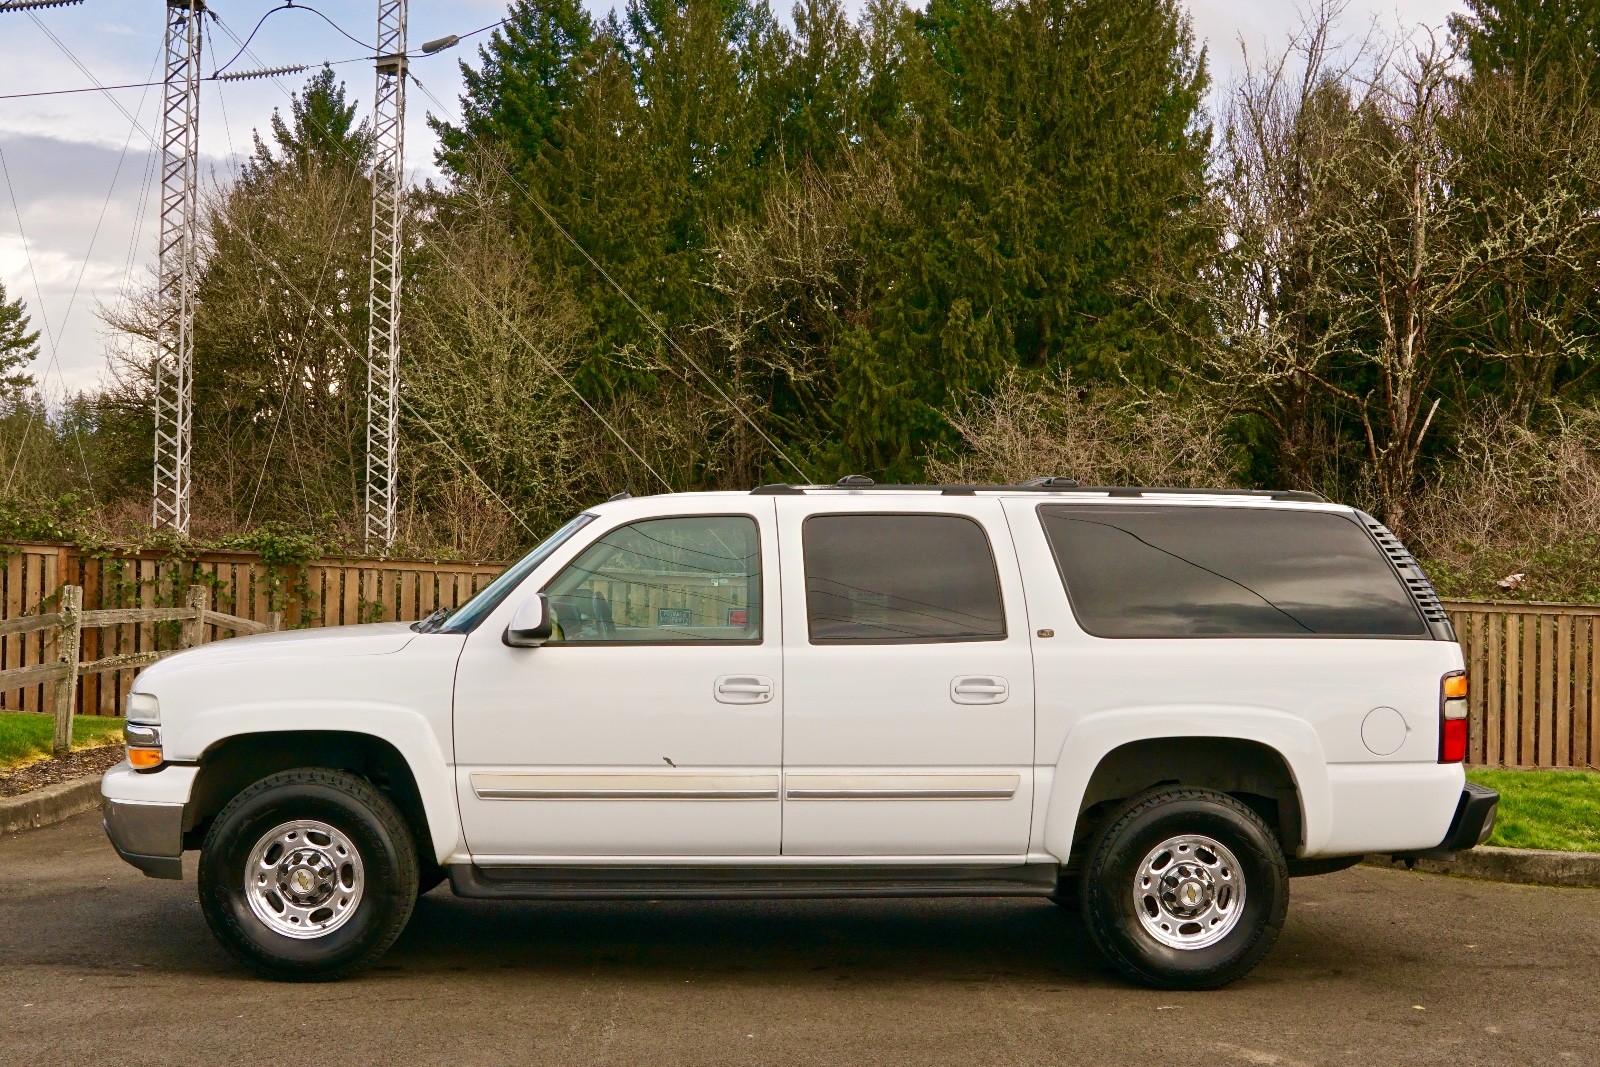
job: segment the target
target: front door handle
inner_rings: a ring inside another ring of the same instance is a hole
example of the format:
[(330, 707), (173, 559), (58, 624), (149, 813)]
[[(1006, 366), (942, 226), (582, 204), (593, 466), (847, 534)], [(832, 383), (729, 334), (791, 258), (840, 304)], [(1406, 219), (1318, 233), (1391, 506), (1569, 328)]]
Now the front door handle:
[(716, 678), (715, 695), (718, 702), (733, 704), (755, 704), (768, 702), (772, 699), (773, 687), (772, 679), (764, 676), (751, 676), (729, 675)]
[(1004, 702), (1008, 697), (1010, 689), (1005, 678), (998, 676), (961, 676), (952, 680), (950, 687), (950, 697), (953, 702), (959, 704), (992, 704)]

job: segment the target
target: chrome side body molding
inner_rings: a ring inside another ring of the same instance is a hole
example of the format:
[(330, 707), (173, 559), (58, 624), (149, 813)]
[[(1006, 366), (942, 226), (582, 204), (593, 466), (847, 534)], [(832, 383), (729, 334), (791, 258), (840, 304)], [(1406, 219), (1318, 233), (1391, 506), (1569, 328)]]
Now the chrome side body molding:
[[(780, 797), (779, 775), (692, 773), (648, 773), (632, 774), (541, 772), (537, 773), (475, 773), (470, 777), (475, 796), (484, 800), (776, 800)], [(798, 774), (786, 776), (781, 796), (788, 800), (1006, 800), (1015, 797), (1022, 778), (1017, 774)]]

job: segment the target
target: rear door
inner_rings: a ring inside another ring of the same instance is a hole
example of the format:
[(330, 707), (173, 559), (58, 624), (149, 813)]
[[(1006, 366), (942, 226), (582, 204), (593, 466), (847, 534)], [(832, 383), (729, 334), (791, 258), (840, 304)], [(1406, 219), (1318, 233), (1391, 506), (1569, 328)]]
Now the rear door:
[(997, 499), (941, 496), (936, 503), (861, 494), (779, 498), (785, 660), (783, 854), (799, 856), (1020, 856), (1026, 853), (1032, 805), (1033, 677), (1027, 614), (1005, 517)]

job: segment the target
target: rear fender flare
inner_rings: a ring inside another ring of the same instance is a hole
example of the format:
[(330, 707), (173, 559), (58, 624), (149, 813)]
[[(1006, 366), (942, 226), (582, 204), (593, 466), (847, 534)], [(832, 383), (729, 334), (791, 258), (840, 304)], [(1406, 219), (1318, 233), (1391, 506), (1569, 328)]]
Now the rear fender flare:
[(1263, 745), (1277, 753), (1287, 766), (1299, 796), (1304, 838), (1299, 854), (1314, 855), (1331, 834), (1330, 790), (1324, 752), (1315, 730), (1302, 719), (1285, 712), (1264, 708), (1186, 705), (1124, 708), (1097, 713), (1078, 721), (1069, 732), (1057, 757), (1043, 828), (1043, 850), (1064, 862), (1071, 854), (1078, 819), (1087, 789), (1100, 763), (1114, 750), (1132, 742), (1176, 738), (1210, 738), (1239, 740)]

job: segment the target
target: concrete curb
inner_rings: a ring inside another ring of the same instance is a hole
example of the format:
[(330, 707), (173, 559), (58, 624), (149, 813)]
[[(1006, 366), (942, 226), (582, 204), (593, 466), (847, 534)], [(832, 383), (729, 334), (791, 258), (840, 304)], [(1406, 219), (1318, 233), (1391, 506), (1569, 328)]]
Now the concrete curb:
[(99, 807), (101, 799), (100, 788), (101, 776), (97, 774), (56, 784), (17, 796), (0, 798), (0, 834), (43, 827), (63, 821), (73, 816)]
[[(1427, 872), (1514, 883), (1572, 887), (1600, 887), (1600, 853), (1588, 853), (1529, 850), (1487, 846), (1481, 846), (1457, 854), (1453, 861), (1415, 860), (1415, 869)], [(1403, 868), (1404, 863), (1386, 855), (1374, 855), (1367, 858), (1368, 865)]]

